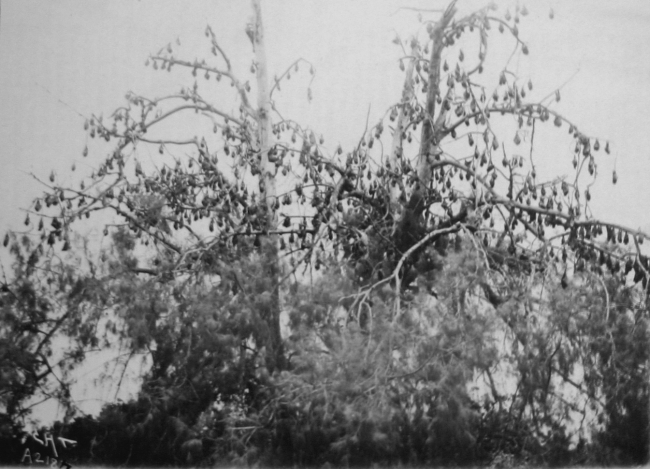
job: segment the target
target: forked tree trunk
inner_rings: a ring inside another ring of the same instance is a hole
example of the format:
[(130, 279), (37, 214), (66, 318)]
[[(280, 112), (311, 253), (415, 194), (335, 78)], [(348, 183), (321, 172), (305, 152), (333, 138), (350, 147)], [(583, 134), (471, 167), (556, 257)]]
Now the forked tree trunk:
[(276, 201), (277, 203), (276, 176), (277, 168), (269, 158), (271, 125), (267, 65), (265, 49), (264, 33), (260, 0), (251, 0), (254, 12), (254, 43), (256, 64), (258, 144), (261, 157), (261, 187), (266, 204), (266, 233), (261, 241), (261, 250), (266, 274), (271, 281), (272, 288), (270, 301), (265, 320), (268, 327), (268, 334), (266, 345), (267, 369), (271, 372), (285, 367), (285, 360), (280, 327), (280, 273), (279, 240), (278, 235), (273, 233), (277, 228)]
[[(430, 35), (433, 41), (431, 55), (429, 59), (428, 87), (425, 108), (425, 114), (421, 132), (421, 139), (416, 168), (418, 178), (418, 182), (401, 212), (393, 212), (399, 220), (396, 231), (397, 235), (397, 248), (399, 253), (403, 254), (418, 241), (423, 229), (421, 217), (426, 208), (426, 190), (432, 178), (432, 165), (442, 152), (439, 143), (444, 134), (443, 126), (446, 112), (442, 106), (437, 119), (435, 115), (437, 99), (440, 94), (441, 60), (442, 52), (445, 45), (443, 41), (445, 30), (453, 18), (456, 12), (455, 6), (456, 0), (453, 0), (446, 10), (442, 18), (432, 27)], [(405, 89), (408, 85), (409, 78), (407, 74)]]

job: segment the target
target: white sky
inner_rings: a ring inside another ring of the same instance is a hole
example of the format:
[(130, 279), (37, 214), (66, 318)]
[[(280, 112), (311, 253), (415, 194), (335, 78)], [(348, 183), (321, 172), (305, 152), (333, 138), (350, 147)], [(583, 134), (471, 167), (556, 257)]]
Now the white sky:
[[(208, 57), (210, 51), (202, 31), (210, 23), (237, 69), (246, 74), (252, 58), (244, 28), (251, 11), (248, 0), (1, 0), (0, 39), (0, 214), (0, 236), (9, 228), (22, 230), (23, 209), (43, 191), (29, 173), (45, 179), (53, 169), (62, 181), (77, 181), (79, 174), (69, 173), (73, 161), (83, 174), (103, 156), (95, 153), (83, 130), (84, 118), (94, 113), (108, 115), (124, 102), (123, 97), (128, 90), (152, 97), (168, 94), (192, 83), (192, 77), (178, 69), (170, 74), (143, 67), (146, 57), (179, 36), (183, 46), (175, 55), (190, 59)], [(650, 232), (650, 2), (646, 0), (615, 2), (608, 0), (533, 0), (526, 2), (531, 14), (522, 23), (520, 37), (528, 42), (531, 53), (521, 65), (522, 73), (531, 75), (541, 98), (570, 79), (557, 106), (588, 135), (611, 141), (612, 156), (600, 155), (600, 181), (592, 190), (594, 211), (597, 216)], [(404, 38), (418, 27), (414, 11), (398, 11), (398, 6), (444, 8), (447, 0), (263, 0), (270, 72), (280, 74), (295, 58), (302, 57), (313, 63), (316, 70), (312, 104), (306, 103), (305, 79), (292, 79), (291, 86), (283, 85), (280, 106), (287, 114), (321, 132), (330, 144), (350, 147), (362, 135), (369, 106), (371, 124), (400, 97), (402, 80), (397, 64), (399, 49), (391, 42), (397, 30)], [(550, 161), (548, 167), (569, 175), (571, 155), (567, 152)], [(458, 0), (462, 12), (485, 2), (478, 0)], [(610, 185), (615, 160), (619, 185)], [(497, 64), (508, 57), (491, 48)], [(80, 154), (88, 142), (92, 155), (85, 159)], [(555, 10), (555, 20), (548, 20), (549, 6)], [(499, 5), (513, 4), (502, 0)]]

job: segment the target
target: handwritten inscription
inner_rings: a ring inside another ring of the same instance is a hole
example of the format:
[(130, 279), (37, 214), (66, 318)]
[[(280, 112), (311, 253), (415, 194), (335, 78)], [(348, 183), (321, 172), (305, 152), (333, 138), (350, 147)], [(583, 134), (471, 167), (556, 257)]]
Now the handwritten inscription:
[[(54, 437), (50, 432), (44, 432), (41, 438), (37, 432), (31, 432), (24, 435), (21, 442), (24, 446), (30, 439), (36, 444), (36, 448), (25, 447), (20, 463), (26, 465), (40, 464), (54, 468), (58, 467), (61, 468), (71, 469), (72, 467), (66, 460), (60, 457)], [(76, 446), (77, 441), (61, 437), (56, 437), (60, 447), (67, 449)]]

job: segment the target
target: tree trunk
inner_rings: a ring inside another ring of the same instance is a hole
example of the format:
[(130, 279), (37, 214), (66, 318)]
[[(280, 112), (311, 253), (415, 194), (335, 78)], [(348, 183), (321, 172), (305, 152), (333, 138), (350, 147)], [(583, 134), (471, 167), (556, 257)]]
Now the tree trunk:
[(278, 235), (273, 233), (278, 227), (276, 210), (277, 204), (276, 176), (277, 168), (270, 158), (269, 152), (271, 148), (270, 142), (271, 126), (267, 66), (260, 0), (252, 0), (254, 15), (254, 44), (256, 61), (258, 142), (261, 159), (261, 188), (266, 204), (266, 233), (261, 241), (261, 247), (262, 259), (265, 264), (265, 273), (271, 281), (271, 303), (267, 311), (266, 321), (268, 328), (268, 337), (266, 343), (266, 358), (268, 371), (272, 372), (285, 367), (285, 361), (280, 326), (280, 274), (279, 241)]
[[(441, 135), (439, 125), (444, 121), (441, 117), (435, 121), (436, 97), (441, 94), (440, 86), (441, 66), (441, 55), (445, 45), (443, 44), (444, 31), (451, 21), (456, 11), (455, 6), (455, 0), (450, 3), (441, 20), (434, 25), (430, 35), (433, 41), (429, 65), (428, 87), (425, 118), (422, 129), (418, 165), (418, 175), (422, 189), (428, 184), (431, 178), (431, 165), (435, 156), (441, 153), (439, 142)], [(444, 108), (441, 108), (440, 115), (444, 114)]]
[(442, 126), (446, 115), (445, 107), (442, 107), (436, 120), (436, 99), (440, 94), (441, 60), (442, 52), (445, 46), (443, 39), (445, 30), (450, 23), (456, 12), (455, 6), (456, 0), (453, 0), (447, 8), (443, 16), (430, 30), (430, 36), (433, 42), (429, 65), (428, 85), (425, 117), (422, 125), (420, 146), (417, 163), (418, 182), (401, 214), (399, 223), (396, 231), (397, 235), (396, 242), (398, 252), (404, 253), (421, 237), (423, 228), (421, 217), (426, 208), (426, 190), (432, 178), (432, 165), (442, 152), (439, 145), (439, 141), (444, 135)]
[[(419, 58), (419, 51), (415, 40), (411, 40), (411, 53), (413, 57), (407, 68), (400, 106), (393, 135), (391, 151), (389, 158), (390, 170), (400, 174), (399, 168), (401, 164), (403, 156), (403, 134), (407, 117), (405, 106), (414, 98), (413, 73), (416, 62)], [(405, 189), (399, 184), (390, 187), (390, 208), (395, 220), (400, 220), (402, 209), (399, 199), (401, 191)]]

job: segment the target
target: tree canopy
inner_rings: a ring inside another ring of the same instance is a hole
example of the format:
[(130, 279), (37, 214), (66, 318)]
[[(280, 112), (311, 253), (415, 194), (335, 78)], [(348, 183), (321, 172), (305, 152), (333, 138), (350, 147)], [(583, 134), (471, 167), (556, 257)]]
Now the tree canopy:
[[(330, 147), (320, 133), (284, 116), (274, 98), (294, 75), (314, 76), (314, 65), (301, 57), (271, 79), (266, 57), (264, 26), (260, 0), (252, 0), (253, 18), (242, 36), (250, 45), (250, 76), (239, 76), (211, 26), (204, 31), (212, 56), (188, 60), (177, 43), (170, 43), (145, 61), (153, 70), (188, 77), (188, 86), (159, 98), (127, 93), (126, 102), (107, 117), (91, 116), (83, 126), (89, 137), (105, 141), (105, 158), (82, 149), (96, 170), (73, 186), (61, 185), (53, 173), (27, 213), (28, 235), (8, 234), (3, 241), (15, 258), (14, 276), (4, 282), (2, 297), (2, 379), (8, 384), (1, 398), (8, 416), (17, 418), (36, 389), (70, 400), (66, 382), (52, 368), (53, 338), (64, 335), (71, 345), (59, 362), (75, 364), (91, 349), (118, 343), (131, 354), (146, 353), (151, 363), (137, 402), (105, 410), (104, 419), (118, 418), (135, 439), (151, 428), (166, 428), (177, 457), (219, 456), (242, 462), (258, 459), (303, 465), (336, 462), (470, 463), (511, 458), (561, 463), (582, 461), (641, 462), (648, 454), (647, 308), (650, 261), (642, 246), (649, 234), (595, 217), (589, 206), (600, 163), (610, 154), (610, 144), (555, 109), (562, 92), (557, 88), (540, 98), (531, 77), (520, 76), (511, 61), (488, 70), (490, 45), (497, 35), (507, 36), (513, 55), (522, 60), (529, 54), (525, 33), (528, 8), (523, 5), (504, 11), (492, 4), (461, 17), (454, 0), (441, 12), (419, 12), (419, 29), (409, 38), (394, 37), (404, 78), (401, 99), (367, 127), (353, 148)], [(547, 140), (564, 140), (571, 174), (559, 175), (548, 161)], [(101, 223), (110, 242), (102, 249), (74, 236), (89, 223)], [(196, 134), (179, 135), (174, 122), (190, 120)], [(141, 157), (151, 147), (158, 158)]]

